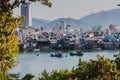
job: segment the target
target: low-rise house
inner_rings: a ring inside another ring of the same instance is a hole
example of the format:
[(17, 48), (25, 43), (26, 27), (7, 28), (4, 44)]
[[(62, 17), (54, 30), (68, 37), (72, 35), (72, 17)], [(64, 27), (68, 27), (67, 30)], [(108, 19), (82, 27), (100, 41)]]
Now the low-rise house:
[(103, 42), (104, 48), (105, 49), (109, 50), (113, 50), (116, 49), (116, 45), (114, 43), (110, 42)]
[(85, 39), (85, 42), (86, 48), (93, 49), (93, 48), (97, 48), (98, 37), (89, 37)]
[(41, 50), (49, 50), (50, 48), (50, 43), (49, 39), (41, 39), (37, 41), (37, 47)]

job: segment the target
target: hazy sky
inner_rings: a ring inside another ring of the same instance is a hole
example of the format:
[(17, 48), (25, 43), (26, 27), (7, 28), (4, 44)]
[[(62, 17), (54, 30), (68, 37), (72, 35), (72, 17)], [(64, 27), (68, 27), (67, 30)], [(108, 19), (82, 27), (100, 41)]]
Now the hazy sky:
[[(53, 4), (54, 5), (50, 8), (47, 7), (42, 5), (39, 3), (33, 3), (31, 4), (32, 18), (40, 18), (49, 20), (53, 20), (59, 18), (63, 18), (63, 17), (65, 18), (70, 17), (75, 19), (79, 19), (83, 17), (92, 13), (96, 13), (101, 11), (103, 10), (107, 11), (108, 10), (119, 8), (120, 8), (116, 5), (120, 3), (120, 0), (50, 0)], [(16, 9), (15, 11), (15, 15), (20, 15), (20, 9)]]

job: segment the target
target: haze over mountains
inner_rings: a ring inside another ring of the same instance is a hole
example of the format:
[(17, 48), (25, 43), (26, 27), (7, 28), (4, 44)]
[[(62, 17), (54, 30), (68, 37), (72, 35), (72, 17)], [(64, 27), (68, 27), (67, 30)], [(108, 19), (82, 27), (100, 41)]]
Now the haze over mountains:
[(77, 20), (72, 18), (61, 18), (51, 21), (43, 19), (39, 19), (33, 18), (32, 21), (33, 26), (38, 27), (45, 27), (45, 29), (49, 29), (53, 28), (55, 24), (59, 24), (61, 20), (62, 21), (63, 20), (67, 23), (65, 24), (69, 24), (74, 27), (78, 27), (81, 28), (86, 29), (90, 28), (94, 26), (103, 26), (103, 28), (105, 28), (109, 26), (110, 24), (114, 24), (115, 25), (120, 26), (120, 9), (111, 9), (113, 10), (106, 11), (102, 11), (97, 13), (91, 14)]

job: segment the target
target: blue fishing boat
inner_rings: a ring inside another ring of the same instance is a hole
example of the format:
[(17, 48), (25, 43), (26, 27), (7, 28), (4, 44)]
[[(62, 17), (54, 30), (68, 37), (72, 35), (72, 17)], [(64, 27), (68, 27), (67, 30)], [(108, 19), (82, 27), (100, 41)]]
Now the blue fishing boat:
[(84, 54), (80, 51), (70, 51), (70, 56), (82, 56)]
[(56, 53), (51, 53), (50, 56), (53, 57), (62, 57), (62, 53), (60, 52)]

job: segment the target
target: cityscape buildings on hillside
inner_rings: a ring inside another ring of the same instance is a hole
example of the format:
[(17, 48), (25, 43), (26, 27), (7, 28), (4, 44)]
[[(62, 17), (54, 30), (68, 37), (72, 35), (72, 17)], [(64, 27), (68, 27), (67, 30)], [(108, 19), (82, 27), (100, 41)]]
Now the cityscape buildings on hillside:
[(59, 50), (63, 49), (64, 50), (68, 50), (73, 49), (71, 50), (78, 49), (97, 49), (95, 48), (104, 49), (120, 49), (120, 29), (115, 25), (113, 25), (111, 24), (108, 29), (104, 30), (101, 29), (101, 26), (95, 26), (89, 30), (87, 31), (83, 31), (83, 29), (79, 28), (75, 28), (75, 27), (69, 24), (65, 24), (67, 23), (63, 20), (53, 26), (53, 28), (49, 30), (45, 30), (44, 27), (38, 28), (36, 28), (32, 26), (31, 11), (30, 3), (25, 3), (21, 5), (21, 15), (26, 17), (25, 18), (27, 19), (23, 20), (23, 24), (24, 28), (19, 30), (18, 32), (19, 44), (19, 49), (22, 50), (39, 50), (37, 51), (48, 49), (55, 50)]
[(62, 21), (62, 24), (61, 21), (57, 24), (55, 24), (55, 26), (49, 30), (44, 29), (44, 27), (38, 28), (32, 27), (21, 29), (19, 31), (19, 36), (18, 34), (19, 42), (20, 42), (19, 45), (20, 50), (33, 50), (31, 51), (38, 50), (36, 51), (45, 50), (63, 50), (86, 49), (90, 50), (99, 49), (120, 49), (120, 29), (116, 25), (112, 25), (112, 24), (105, 30), (100, 29), (100, 26), (96, 27), (94, 28), (96, 29), (91, 28), (93, 29), (87, 31), (83, 29), (79, 28), (73, 28), (75, 27)]

